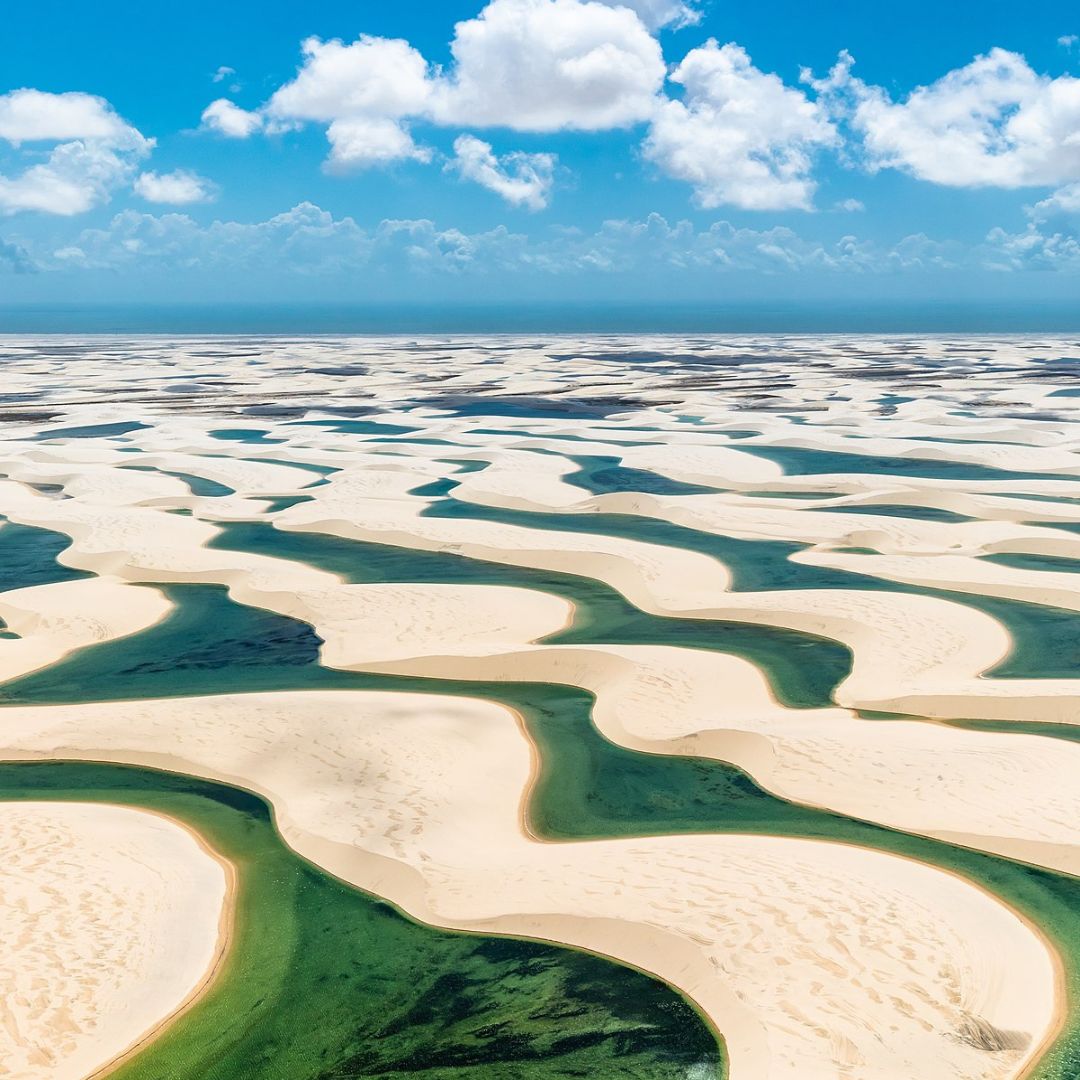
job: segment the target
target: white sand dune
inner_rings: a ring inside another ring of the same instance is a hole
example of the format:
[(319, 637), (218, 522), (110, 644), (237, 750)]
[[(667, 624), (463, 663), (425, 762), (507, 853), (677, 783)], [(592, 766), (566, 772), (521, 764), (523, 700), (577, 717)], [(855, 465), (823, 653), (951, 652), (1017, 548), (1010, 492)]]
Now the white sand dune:
[(164, 618), (173, 606), (158, 590), (133, 586), (109, 575), (28, 587), (0, 593), (0, 615), (13, 638), (0, 638), (0, 681), (7, 681), (55, 663), (75, 650), (124, 637), (148, 628)]
[(435, 584), (402, 588), (391, 585), (346, 585), (335, 575), (293, 561), (203, 546), (219, 531), (207, 523), (142, 507), (93, 506), (75, 499), (60, 501), (8, 490), (6, 502), (9, 518), (58, 530), (74, 540), (61, 557), (66, 564), (111, 575), (0, 594), (0, 613), (15, 631), (33, 630), (33, 635), (17, 642), (0, 639), (0, 679), (12, 678), (59, 659), (73, 649), (146, 628), (169, 611), (172, 605), (157, 591), (123, 584), (157, 582), (217, 583), (226, 586), (236, 600), (311, 623), (326, 642), (329, 657), (341, 662), (394, 649), (393, 615), (414, 632), (422, 625), (432, 648), (449, 639), (478, 648), (529, 641), (557, 631), (568, 623), (572, 610), (566, 600), (533, 590)]
[(284, 837), (302, 854), (349, 881), (394, 901), (419, 918), (442, 926), (536, 937), (599, 951), (657, 974), (691, 996), (725, 1035), (734, 1078), (832, 1078), (855, 1069), (868, 1076), (1017, 1077), (1056, 1024), (1055, 958), (1043, 940), (1009, 909), (960, 878), (910, 860), (827, 842), (739, 835), (538, 843), (521, 830), (521, 803), (532, 773), (531, 750), (511, 712), (488, 702), (431, 695), (330, 692), (261, 695), (6, 709), (2, 757), (80, 757), (156, 765), (248, 786), (273, 800)]
[(0, 810), (0, 1073), (12, 1080), (84, 1080), (141, 1043), (198, 993), (212, 976), (227, 942), (230, 869), (187, 829), (159, 815), (120, 806), (66, 802), (2, 802)]

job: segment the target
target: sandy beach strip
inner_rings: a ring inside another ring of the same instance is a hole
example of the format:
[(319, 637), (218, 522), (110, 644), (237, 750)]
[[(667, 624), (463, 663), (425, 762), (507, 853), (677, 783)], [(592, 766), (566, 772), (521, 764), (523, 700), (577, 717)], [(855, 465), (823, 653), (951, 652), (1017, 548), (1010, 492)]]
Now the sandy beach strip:
[[(355, 500), (345, 492), (335, 493), (331, 482), (317, 500), (290, 508), (275, 518), (275, 527), (458, 554), (478, 559), (594, 577), (619, 590), (633, 604), (654, 615), (761, 623), (837, 640), (851, 649), (856, 662), (851, 676), (837, 689), (836, 702), (850, 708), (918, 715), (942, 719), (1005, 719), (1068, 723), (1080, 704), (1080, 681), (1067, 679), (986, 679), (981, 676), (1004, 658), (1011, 646), (1011, 636), (997, 620), (965, 605), (960, 591), (954, 601), (929, 596), (862, 589), (790, 589), (761, 592), (730, 592), (730, 577), (718, 561), (692, 552), (600, 536), (479, 521), (420, 516), (422, 506), (405, 499)], [(1005, 591), (1050, 603), (1063, 597), (1069, 575), (1053, 574), (1055, 590), (1034, 573), (989, 565), (984, 576), (1014, 583)], [(874, 556), (850, 555), (850, 559), (876, 561)]]
[(1080, 798), (1070, 779), (1080, 767), (1080, 746), (1024, 735), (970, 731), (912, 720), (866, 721), (845, 709), (793, 710), (779, 705), (756, 666), (726, 654), (662, 646), (529, 646), (480, 649), (425, 646), (424, 630), (412, 645), (401, 630), (394, 631), (395, 645), (368, 652), (368, 658), (341, 665), (356, 670), (482, 682), (545, 682), (580, 687), (596, 696), (592, 717), (601, 733), (613, 743), (641, 752), (715, 758), (742, 768), (768, 791), (787, 800), (1073, 874), (1080, 874)]

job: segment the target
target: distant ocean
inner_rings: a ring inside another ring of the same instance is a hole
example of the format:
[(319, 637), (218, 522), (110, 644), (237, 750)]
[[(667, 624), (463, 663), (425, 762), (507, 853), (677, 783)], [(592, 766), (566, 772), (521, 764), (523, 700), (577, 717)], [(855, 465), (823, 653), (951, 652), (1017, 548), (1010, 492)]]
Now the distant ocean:
[(722, 305), (624, 304), (576, 304), (556, 303), (500, 305), (438, 304), (380, 304), (362, 305), (305, 303), (219, 304), (91, 304), (0, 306), (0, 334), (264, 334), (269, 335), (555, 333), (661, 333), (684, 334), (741, 333), (864, 333), (887, 334), (952, 333), (1080, 333), (1080, 299), (1071, 303), (1032, 304), (899, 302), (895, 303), (734, 303)]

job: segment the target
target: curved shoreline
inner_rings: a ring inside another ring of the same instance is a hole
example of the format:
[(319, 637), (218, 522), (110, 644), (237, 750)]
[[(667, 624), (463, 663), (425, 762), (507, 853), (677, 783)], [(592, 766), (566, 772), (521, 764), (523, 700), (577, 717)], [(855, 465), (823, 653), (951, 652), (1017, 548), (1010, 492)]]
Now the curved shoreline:
[[(84, 1080), (103, 1080), (136, 1056), (183, 1018), (189, 1012), (196, 1008), (215, 983), (225, 967), (234, 936), (239, 888), (239, 874), (235, 863), (214, 849), (203, 835), (179, 817), (140, 806), (139, 811), (158, 817), (181, 829), (191, 836), (202, 851), (215, 861), (224, 871), (226, 885), (218, 926), (216, 948), (210, 964), (198, 983), (175, 1009), (127, 1047), (87, 1076)], [(99, 805), (124, 806), (118, 803), (103, 803)]]
[(0, 801), (4, 871), (0, 892), (8, 934), (3, 976), (4, 996), (0, 1072), (23, 1077), (79, 1077), (105, 1075), (115, 1063), (200, 997), (209, 975), (217, 968), (231, 925), (229, 898), (232, 871), (187, 823), (140, 805), (85, 797), (85, 791), (57, 791), (55, 785), (21, 787), (17, 781), (6, 785)]
[[(1046, 1054), (1065, 1030), (1068, 1017), (1068, 987), (1065, 963), (1055, 943), (1036, 921), (976, 880), (938, 864), (912, 858), (911, 861), (933, 869), (940, 870), (981, 891), (990, 899), (1003, 905), (1021, 922), (1040, 939), (1053, 961), (1055, 982), (1055, 1008), (1051, 1023), (1043, 1037), (1030, 1054), (1026, 1065), (1016, 1076), (1015, 1080), (1029, 1080), (1038, 1068)], [(530, 747), (530, 773), (519, 806), (519, 827), (526, 838), (537, 843), (559, 843), (534, 829), (530, 820), (530, 809), (542, 768), (542, 756), (525, 720), (518, 710), (511, 708), (520, 732)], [(672, 986), (674, 991), (687, 998), (709, 1025), (722, 1049), (727, 1053), (727, 1040), (724, 1033), (704, 1008), (685, 990)], [(839, 841), (827, 841), (858, 848), (861, 846)], [(662, 977), (652, 972), (645, 972), (656, 978)], [(814, 809), (829, 809), (802, 804)]]

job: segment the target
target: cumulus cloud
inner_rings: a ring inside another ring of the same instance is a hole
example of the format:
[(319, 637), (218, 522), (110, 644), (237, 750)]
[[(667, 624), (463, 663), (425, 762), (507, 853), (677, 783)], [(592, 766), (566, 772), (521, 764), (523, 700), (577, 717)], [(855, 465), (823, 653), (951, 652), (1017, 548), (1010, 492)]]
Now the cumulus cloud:
[(551, 268), (600, 271), (614, 274), (634, 268), (668, 267), (693, 273), (757, 272), (771, 275), (814, 272), (847, 273), (888, 273), (916, 269), (947, 268), (953, 264), (948, 249), (923, 237), (907, 237), (894, 246), (884, 248), (850, 235), (831, 243), (807, 239), (785, 226), (766, 229), (740, 228), (722, 220), (700, 230), (686, 220), (672, 224), (655, 212), (642, 221), (609, 220), (594, 234), (568, 238), (551, 247), (547, 254)]
[(327, 129), (327, 137), (332, 149), (325, 166), (331, 172), (391, 164), (395, 162), (409, 160), (428, 162), (432, 156), (431, 149), (416, 145), (406, 126), (394, 119), (382, 118), (355, 117), (334, 120)]
[(787, 87), (778, 76), (759, 71), (741, 46), (711, 41), (689, 52), (670, 78), (685, 88), (684, 100), (666, 100), (659, 108), (644, 144), (644, 156), (671, 176), (692, 184), (699, 204), (710, 209), (725, 204), (756, 210), (809, 209), (815, 185), (810, 175), (813, 151), (837, 143), (836, 131), (822, 109), (800, 90)]
[(405, 41), (365, 36), (350, 44), (310, 38), (302, 44), (304, 61), (295, 79), (278, 89), (263, 109), (269, 130), (281, 130), (305, 121), (326, 122), (331, 151), (326, 165), (332, 170), (369, 167), (407, 160), (428, 162), (432, 151), (415, 143), (403, 118), (424, 112), (430, 93), (428, 66), (422, 55)]
[(189, 170), (176, 170), (170, 173), (145, 172), (139, 175), (134, 182), (133, 189), (137, 195), (149, 202), (178, 205), (183, 205), (209, 201), (213, 196), (213, 191), (209, 181)]
[(401, 267), (425, 273), (493, 272), (522, 263), (518, 250), (528, 241), (501, 228), (471, 235), (455, 229), (439, 229), (431, 221), (384, 221), (368, 231), (350, 217), (338, 218), (310, 203), (302, 203), (288, 211), (261, 222), (216, 221), (204, 226), (182, 212), (157, 215), (127, 210), (116, 215), (105, 229), (85, 229), (65, 251), (53, 253), (53, 266), (74, 270), (81, 269), (194, 271), (262, 272), (271, 267), (288, 274), (331, 276), (371, 268)]
[(666, 70), (659, 45), (635, 13), (627, 7), (612, 7), (590, 0), (492, 0), (476, 18), (457, 23), (451, 49), (455, 64), (447, 76), (437, 79), (432, 89), (431, 116), (440, 123), (476, 127), (501, 126), (520, 131), (601, 130), (626, 126), (650, 117)]
[(648, 118), (663, 80), (664, 64), (659, 45), (633, 10), (589, 0), (492, 0), (477, 17), (457, 23), (450, 47), (454, 62), (446, 73), (438, 72), (407, 41), (362, 35), (355, 43), (311, 38), (302, 43), (303, 61), (295, 79), (278, 89), (261, 110), (272, 128), (308, 121), (330, 123), (342, 120), (423, 118), (443, 125), (500, 126), (522, 131), (597, 130), (623, 126)]
[(112, 191), (130, 179), (140, 159), (150, 152), (153, 143), (120, 117), (105, 100), (83, 93), (52, 94), (30, 89), (20, 89), (0, 96), (0, 138), (17, 149), (34, 148), (34, 157), (38, 157), (37, 143), (54, 143), (43, 161), (39, 160), (14, 175), (0, 174), (0, 212), (37, 211), (60, 215), (78, 214), (108, 200)]
[(600, 130), (628, 126), (651, 117), (666, 73), (659, 45), (633, 7), (640, 8), (655, 24), (693, 17), (684, 4), (657, 0), (630, 5), (601, 3), (597, 0), (491, 0), (478, 16), (458, 23), (450, 46), (453, 62), (446, 71), (433, 68), (418, 50), (404, 40), (361, 35), (354, 43), (311, 37), (302, 43), (302, 61), (294, 78), (280, 87), (256, 112), (245, 111), (224, 97), (211, 103), (201, 116), (204, 128), (230, 137), (245, 138), (260, 130), (276, 134), (311, 122), (325, 125), (330, 148), (327, 164), (331, 171), (403, 161), (431, 161), (433, 152), (414, 141), (409, 122), (426, 122), (444, 126), (503, 127), (521, 131)]
[(1029, 211), (1029, 216), (1036, 221), (1045, 221), (1050, 220), (1059, 214), (1080, 216), (1080, 183), (1074, 183), (1057, 190), (1048, 197), (1036, 203)]
[(345, 117), (402, 117), (423, 112), (429, 95), (428, 66), (422, 55), (405, 41), (362, 35), (355, 43), (346, 44), (339, 40), (324, 41), (313, 37), (302, 42), (303, 63), (295, 79), (279, 88), (264, 107), (267, 116), (281, 121), (307, 120), (328, 122)]
[(220, 83), (229, 77), (236, 74), (235, 69), (229, 66), (221, 65), (211, 77), (211, 81), (215, 83)]
[(247, 111), (226, 98), (219, 98), (209, 104), (201, 115), (202, 124), (205, 129), (230, 138), (246, 138), (260, 130), (264, 124), (263, 116), (256, 112)]
[(1020, 270), (1080, 270), (1080, 182), (1064, 186), (1026, 209), (1028, 220), (1026, 228), (1015, 232), (999, 227), (991, 230), (986, 239), (987, 262), (995, 269)]
[[(820, 105), (776, 76), (759, 71), (739, 45), (711, 42), (690, 52), (670, 75), (682, 96), (665, 94), (666, 67), (655, 29), (688, 24), (699, 18), (696, 5), (676, 0), (489, 0), (478, 16), (456, 23), (447, 68), (435, 67), (408, 41), (363, 35), (353, 42), (310, 38), (302, 43), (302, 60), (295, 77), (277, 89), (256, 112), (245, 111), (226, 99), (215, 100), (203, 113), (203, 127), (234, 137), (279, 133), (311, 123), (324, 125), (331, 148), (325, 165), (331, 172), (407, 161), (431, 162), (435, 152), (415, 141), (414, 130), (424, 124), (462, 129), (502, 128), (522, 132), (603, 131), (649, 124), (643, 155), (669, 175), (692, 184), (700, 206), (733, 205), (750, 209), (808, 209), (815, 189), (811, 174), (815, 151), (836, 144), (835, 128)], [(534, 208), (546, 205), (551, 184), (548, 154), (499, 162), (481, 152), (479, 143), (464, 142), (468, 154), (456, 154), (452, 168), (511, 201)]]
[(1036, 73), (1020, 54), (997, 48), (924, 87), (919, 87), (901, 101), (894, 101), (884, 88), (868, 85), (852, 74), (852, 58), (845, 54), (826, 80), (807, 79), (828, 99), (835, 114), (845, 119), (860, 142), (863, 161), (871, 169), (896, 168), (937, 184), (960, 187), (1016, 187), (1059, 184), (1080, 178), (1080, 80), (1066, 74), (1055, 78)]
[(463, 178), (477, 183), (498, 195), (512, 205), (535, 210), (544, 209), (548, 204), (554, 177), (556, 158), (553, 154), (514, 152), (498, 158), (494, 153), (491, 145), (471, 135), (461, 135), (454, 141), (454, 157), (447, 167), (457, 171)]
[(1024, 231), (1012, 233), (1000, 227), (991, 230), (986, 239), (984, 264), (991, 269), (1010, 271), (1036, 270), (1080, 272), (1080, 239), (1075, 232), (1062, 230), (1045, 231), (1032, 222)]
[(106, 100), (85, 93), (73, 92), (54, 94), (23, 87), (0, 96), (0, 138), (16, 146), (25, 142), (58, 142), (80, 139), (120, 145), (142, 137), (116, 113)]
[(108, 147), (77, 141), (59, 145), (53, 149), (44, 162), (29, 167), (15, 176), (0, 175), (0, 212), (8, 214), (24, 211), (35, 211), (64, 216), (80, 214), (107, 200), (111, 191), (125, 181), (134, 169), (132, 163)]
[(363, 234), (349, 217), (336, 223), (329, 213), (304, 202), (288, 212), (256, 224), (217, 221), (203, 227), (185, 213), (150, 214), (128, 209), (114, 216), (106, 228), (83, 229), (74, 243), (54, 253), (54, 258), (69, 266), (93, 269), (149, 268), (156, 266), (179, 269), (248, 269), (291, 255), (291, 262), (278, 262), (301, 271), (311, 263), (310, 253), (317, 248), (326, 267), (333, 268), (335, 254)]

